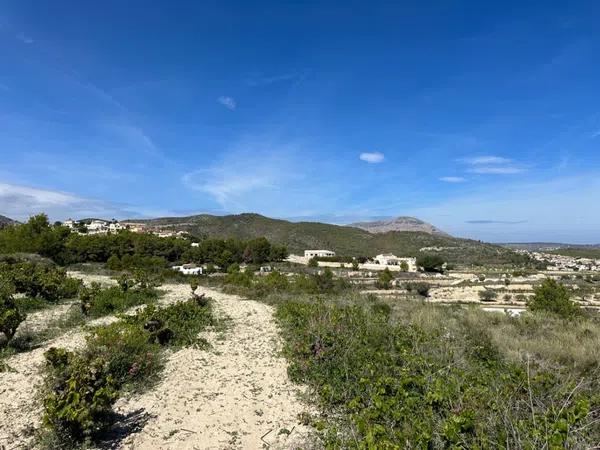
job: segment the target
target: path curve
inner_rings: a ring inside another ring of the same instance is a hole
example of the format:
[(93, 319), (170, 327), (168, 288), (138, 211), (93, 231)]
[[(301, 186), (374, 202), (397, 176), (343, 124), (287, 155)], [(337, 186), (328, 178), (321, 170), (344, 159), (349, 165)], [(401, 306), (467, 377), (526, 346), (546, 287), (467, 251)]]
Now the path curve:
[(127, 437), (121, 444), (121, 448), (129, 450), (206, 449), (284, 449), (307, 448), (310, 430), (299, 423), (298, 415), (307, 410), (307, 406), (299, 399), (302, 393), (297, 385), (291, 383), (287, 375), (287, 363), (281, 355), (281, 338), (273, 316), (273, 308), (265, 304), (222, 293), (211, 289), (201, 288), (202, 292), (214, 299), (216, 314), (230, 318), (230, 325), (222, 339), (215, 332), (206, 335), (213, 347), (208, 350), (186, 348), (171, 354), (166, 364), (164, 378), (156, 388), (139, 396), (118, 401), (117, 411), (126, 414), (142, 409), (153, 416), (140, 431)]

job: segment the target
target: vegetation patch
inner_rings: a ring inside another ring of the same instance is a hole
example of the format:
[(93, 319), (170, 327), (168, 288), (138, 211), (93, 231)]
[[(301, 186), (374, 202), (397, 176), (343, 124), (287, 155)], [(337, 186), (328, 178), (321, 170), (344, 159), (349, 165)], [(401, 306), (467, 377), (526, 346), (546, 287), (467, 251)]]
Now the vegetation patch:
[(197, 344), (206, 345), (197, 335), (206, 327), (215, 323), (210, 301), (200, 303), (194, 298), (163, 308), (156, 308), (150, 305), (131, 316), (123, 316), (119, 322), (95, 328), (88, 337), (86, 348), (76, 353), (53, 347), (45, 353), (47, 365), (44, 401), (44, 421), (48, 433), (43, 440), (48, 447), (57, 448), (93, 443), (109, 428), (116, 418), (112, 408), (119, 396), (126, 390), (147, 388), (150, 381), (156, 378), (163, 366), (164, 350), (169, 347), (178, 347)]
[(366, 304), (351, 303), (283, 301), (278, 304), (277, 317), (283, 328), (286, 341), (285, 351), (290, 361), (289, 373), (294, 380), (309, 384), (317, 394), (323, 416), (309, 419), (321, 432), (327, 448), (533, 448), (578, 448), (594, 445), (600, 438), (600, 430), (594, 426), (600, 406), (597, 378), (589, 373), (585, 376), (566, 363), (546, 370), (550, 355), (531, 356), (524, 361), (509, 358), (497, 343), (493, 328), (502, 323), (520, 346), (524, 337), (518, 338), (519, 320), (473, 311), (413, 303), (401, 311), (382, 306), (371, 298)]

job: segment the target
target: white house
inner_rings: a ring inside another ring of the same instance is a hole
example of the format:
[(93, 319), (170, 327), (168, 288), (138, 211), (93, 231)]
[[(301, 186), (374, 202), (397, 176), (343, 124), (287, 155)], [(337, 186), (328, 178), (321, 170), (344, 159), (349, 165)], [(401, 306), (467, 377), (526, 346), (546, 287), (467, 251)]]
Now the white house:
[(333, 257), (335, 256), (335, 252), (327, 250), (305, 250), (304, 254), (305, 258), (320, 257)]
[(200, 244), (197, 242), (192, 242), (191, 245), (191, 247), (199, 247)]
[(73, 220), (69, 218), (69, 219), (63, 222), (63, 226), (65, 226), (71, 229), (75, 228), (76, 226), (76, 222)]
[(102, 220), (93, 220), (88, 224), (86, 226), (88, 233), (93, 234), (99, 234), (108, 232), (108, 227), (106, 222)]
[(193, 263), (191, 264), (186, 264), (179, 266), (173, 266), (172, 269), (180, 272), (186, 275), (199, 275), (203, 273), (202, 268)]
[(108, 226), (108, 231), (112, 233), (115, 233), (121, 230), (125, 229), (125, 227), (121, 224), (118, 222), (111, 222)]
[(412, 272), (417, 270), (416, 263), (416, 258), (404, 257), (398, 257), (390, 253), (386, 254), (379, 254), (374, 258), (377, 263), (381, 265), (392, 266), (400, 266), (404, 261), (408, 266), (408, 271)]

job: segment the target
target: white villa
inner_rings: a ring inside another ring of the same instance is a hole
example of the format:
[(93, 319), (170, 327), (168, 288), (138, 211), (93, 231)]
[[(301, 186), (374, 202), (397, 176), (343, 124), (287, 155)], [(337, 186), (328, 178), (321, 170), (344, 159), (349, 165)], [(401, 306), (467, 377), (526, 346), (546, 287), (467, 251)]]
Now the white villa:
[(413, 272), (417, 270), (416, 262), (416, 258), (406, 257), (398, 257), (390, 253), (386, 254), (381, 254), (377, 255), (374, 259), (377, 264), (389, 266), (400, 266), (405, 261), (408, 266), (408, 271)]
[(199, 275), (203, 273), (203, 269), (195, 264), (191, 263), (192, 264), (186, 264), (179, 266), (173, 266), (172, 269), (180, 272), (186, 275)]
[(327, 250), (305, 250), (304, 255), (305, 258), (320, 257), (333, 257), (336, 255), (335, 252)]

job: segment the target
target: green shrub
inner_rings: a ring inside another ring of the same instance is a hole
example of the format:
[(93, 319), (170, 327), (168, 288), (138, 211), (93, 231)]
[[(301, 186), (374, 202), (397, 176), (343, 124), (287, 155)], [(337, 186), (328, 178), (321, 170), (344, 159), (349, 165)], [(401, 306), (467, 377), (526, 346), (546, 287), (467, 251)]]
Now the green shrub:
[(124, 292), (122, 287), (116, 286), (105, 288), (101, 288), (98, 283), (92, 283), (90, 287), (81, 287), (79, 296), (82, 310), (86, 315), (93, 317), (98, 317), (123, 311), (134, 306), (151, 303), (155, 301), (158, 293), (154, 290), (146, 288), (128, 289)]
[[(464, 318), (455, 326), (448, 320), (453, 310), (420, 307), (418, 316), (404, 324), (393, 324), (385, 310), (370, 303), (364, 307), (317, 302), (286, 301), (278, 304), (277, 315), (286, 342), (284, 351), (290, 362), (289, 373), (293, 380), (307, 384), (314, 390), (323, 420), (314, 422), (326, 448), (391, 449), (406, 448), (585, 448), (600, 439), (599, 430), (593, 430), (596, 418), (594, 411), (600, 407), (600, 397), (592, 394), (595, 388), (554, 370), (504, 361), (490, 333), (489, 323), (470, 322)], [(430, 311), (440, 315), (425, 315)]]
[(429, 284), (421, 282), (408, 282), (405, 286), (408, 292), (412, 293), (413, 292), (414, 292), (423, 297), (428, 297), (430, 288)]
[(482, 301), (487, 302), (491, 302), (496, 300), (498, 294), (494, 291), (487, 289), (486, 289), (482, 291), (479, 291), (479, 297)]
[(528, 303), (528, 308), (532, 311), (544, 311), (553, 313), (565, 318), (571, 318), (577, 315), (580, 311), (578, 306), (570, 300), (570, 295), (566, 287), (562, 284), (551, 278), (547, 278), (541, 285), (535, 288), (534, 295)]
[(61, 441), (66, 442), (73, 440), (79, 441), (92, 438), (95, 434), (106, 429), (109, 424), (112, 413), (112, 406), (117, 398), (117, 387), (113, 377), (109, 374), (107, 362), (99, 358), (90, 360), (72, 354), (50, 349), (46, 354), (46, 360), (52, 374), (52, 389), (44, 400), (44, 423), (52, 428)]
[(445, 261), (441, 256), (437, 255), (426, 254), (418, 257), (416, 261), (417, 267), (421, 268), (424, 272), (430, 272), (443, 273)]
[(25, 320), (26, 316), (20, 310), (14, 300), (14, 286), (5, 280), (0, 279), (0, 332), (4, 335), (5, 339), (0, 341), (0, 348), (8, 344), (13, 337), (21, 323)]
[(309, 259), (307, 266), (313, 268), (315, 268), (319, 266), (318, 263), (318, 259), (315, 257), (313, 257)]
[(391, 283), (394, 278), (389, 268), (385, 268), (384, 270), (380, 272), (378, 278), (377, 283), (377, 287), (381, 288), (382, 289), (388, 289), (391, 287)]

